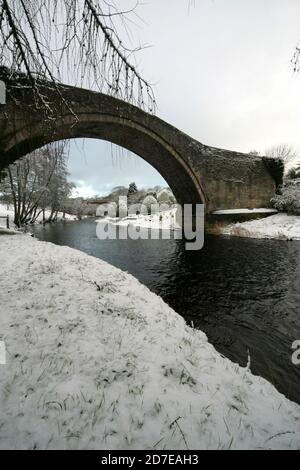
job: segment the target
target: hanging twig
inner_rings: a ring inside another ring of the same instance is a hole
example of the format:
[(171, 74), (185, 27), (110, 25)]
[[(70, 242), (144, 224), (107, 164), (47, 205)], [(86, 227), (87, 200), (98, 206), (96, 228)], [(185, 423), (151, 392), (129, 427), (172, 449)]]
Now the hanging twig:
[(137, 18), (138, 1), (129, 9), (120, 11), (112, 1), (96, 0), (0, 0), (0, 66), (5, 67), (13, 74), (25, 74), (27, 78), (27, 85), (33, 89), (37, 103), (50, 113), (51, 109), (43, 94), (44, 83), (49, 83), (59, 96), (64, 105), (68, 105), (61, 94), (58, 83), (62, 81), (72, 85), (79, 85), (105, 92), (134, 103), (154, 113), (156, 105), (152, 86), (138, 71), (134, 57), (143, 47), (129, 47), (124, 44), (120, 35), (123, 28), (128, 36), (128, 23), (133, 21), (132, 17)]

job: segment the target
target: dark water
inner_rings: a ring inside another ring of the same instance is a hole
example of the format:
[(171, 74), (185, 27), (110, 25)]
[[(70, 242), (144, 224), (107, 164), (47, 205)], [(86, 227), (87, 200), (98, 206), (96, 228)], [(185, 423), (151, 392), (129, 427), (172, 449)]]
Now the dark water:
[(251, 357), (251, 371), (268, 379), (283, 393), (300, 404), (300, 366), (293, 365), (291, 361), (291, 345), (293, 341), (300, 338), (300, 242), (290, 242), (271, 240), (262, 240), (206, 236), (204, 248), (198, 252), (184, 251), (184, 243), (180, 240), (109, 240), (101, 241), (96, 238), (96, 225), (92, 219), (70, 223), (58, 223), (32, 229), (39, 239), (73, 247), (100, 258), (132, 274), (161, 297), (190, 323), (193, 321), (195, 327), (203, 330), (219, 352), (242, 365), (246, 366), (248, 349)]

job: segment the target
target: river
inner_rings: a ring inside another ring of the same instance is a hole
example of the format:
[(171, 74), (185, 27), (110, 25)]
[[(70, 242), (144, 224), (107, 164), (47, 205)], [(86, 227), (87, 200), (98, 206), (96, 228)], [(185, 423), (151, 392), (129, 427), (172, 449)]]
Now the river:
[(99, 240), (96, 236), (96, 225), (94, 219), (86, 219), (78, 222), (62, 222), (40, 226), (36, 226), (31, 229), (37, 238), (58, 244), (72, 247), (104, 260), (132, 274), (150, 289), (161, 297), (190, 324), (206, 333), (209, 340), (220, 353), (243, 366), (247, 363), (249, 350), (252, 372), (266, 378), (289, 398), (300, 403), (300, 365), (294, 365), (291, 360), (292, 352), (291, 346), (294, 340), (300, 339), (300, 242), (295, 241), (291, 242), (272, 240), (264, 240), (219, 236), (206, 236), (204, 247), (201, 251), (185, 251), (183, 240)]

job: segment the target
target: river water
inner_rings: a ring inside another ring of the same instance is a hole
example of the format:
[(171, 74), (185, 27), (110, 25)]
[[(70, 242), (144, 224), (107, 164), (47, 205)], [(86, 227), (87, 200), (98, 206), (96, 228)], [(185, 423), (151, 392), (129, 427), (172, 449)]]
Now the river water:
[(93, 218), (81, 221), (49, 224), (44, 227), (36, 226), (31, 229), (37, 238), (58, 244), (70, 246), (102, 259), (132, 274), (150, 289), (161, 297), (191, 324), (205, 332), (209, 340), (220, 353), (243, 366), (247, 364), (248, 350), (251, 360), (251, 371), (267, 379), (289, 398), (300, 403), (300, 365), (294, 365), (291, 360), (292, 352), (291, 346), (294, 340), (300, 340), (300, 242), (294, 241), (261, 240), (220, 236), (206, 236), (204, 247), (201, 251), (185, 251), (183, 240), (99, 240), (96, 236), (96, 225)]

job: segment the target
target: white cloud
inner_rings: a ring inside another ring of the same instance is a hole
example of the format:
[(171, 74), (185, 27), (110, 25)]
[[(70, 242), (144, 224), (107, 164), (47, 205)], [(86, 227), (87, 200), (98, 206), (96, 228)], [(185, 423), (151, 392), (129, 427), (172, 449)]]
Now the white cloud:
[(95, 196), (98, 193), (92, 187), (85, 184), (84, 181), (76, 181), (75, 184), (76, 184), (76, 188), (73, 189), (71, 197), (81, 197), (86, 198)]

